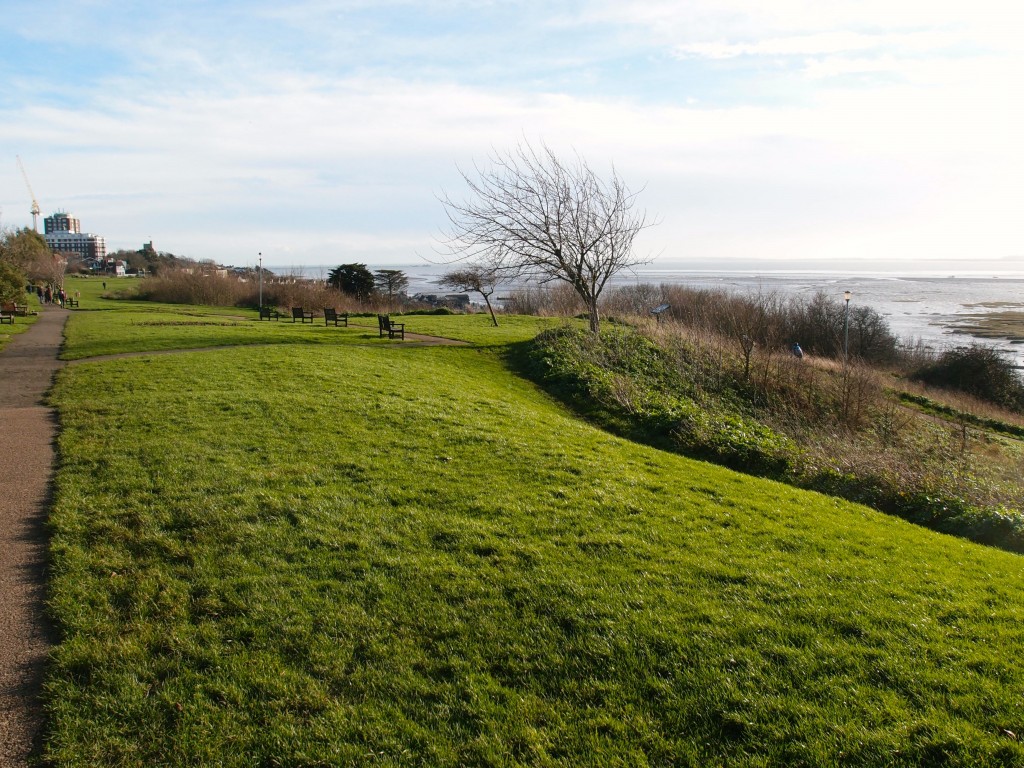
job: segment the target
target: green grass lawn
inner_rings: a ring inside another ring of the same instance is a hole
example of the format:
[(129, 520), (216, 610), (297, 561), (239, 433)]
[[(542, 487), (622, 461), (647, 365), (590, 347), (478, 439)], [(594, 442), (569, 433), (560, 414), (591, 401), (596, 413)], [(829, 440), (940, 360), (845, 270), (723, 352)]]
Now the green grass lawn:
[[(581, 422), (503, 366), (495, 350), (389, 344), (306, 343), (323, 330), (335, 341), (360, 332), (249, 322), (262, 333), (287, 337), (272, 345), (80, 364), (62, 371), (53, 397), (62, 421), (52, 527), (51, 607), (61, 638), (48, 671), (46, 757), (61, 766), (328, 765), (1015, 765), (1024, 760), (1016, 735), (1024, 732), (1024, 591), (1021, 558), (920, 529), (870, 510), (625, 442)], [(234, 324), (143, 326), (150, 335), (131, 338), (133, 313), (110, 312), (110, 346), (172, 348), (175, 332), (203, 347), (233, 343), (249, 332)], [(101, 348), (83, 311), (69, 322), (69, 356)], [(484, 332), (463, 318), (430, 317), (429, 333), (457, 338)]]
[(66, 328), (66, 342), (62, 357), (71, 360), (129, 352), (161, 351), (237, 345), (282, 344), (386, 343), (379, 339), (376, 326), (326, 327), (322, 320), (311, 325), (286, 321), (257, 321), (255, 310), (235, 310), (230, 314), (207, 307), (177, 307), (169, 305), (151, 305), (121, 309), (117, 311), (81, 311)]
[[(396, 321), (404, 322), (408, 332), (458, 339), (470, 342), (477, 346), (500, 346), (531, 339), (543, 330), (568, 324), (580, 325), (582, 321), (561, 318), (512, 315), (498, 315), (499, 326), (495, 327), (488, 314), (478, 313), (471, 315), (410, 315), (394, 316)], [(353, 322), (362, 322), (357, 317)]]
[[(294, 323), (290, 320), (259, 321), (255, 310), (217, 307), (183, 306), (142, 302), (119, 302), (105, 301), (95, 310), (80, 309), (66, 329), (66, 342), (62, 355), (64, 359), (73, 360), (118, 353), (191, 349), (220, 346), (274, 344), (373, 344), (396, 345), (400, 340), (380, 339), (376, 316), (352, 316), (348, 327), (326, 326), (322, 318), (316, 318), (312, 324)], [(408, 334), (422, 334), (471, 342), (477, 346), (498, 346), (529, 339), (545, 328), (565, 323), (562, 319), (513, 316), (503, 317), (497, 329), (482, 315), (442, 316), (410, 315), (400, 317)], [(411, 335), (405, 343), (414, 341)]]
[[(76, 292), (84, 308), (94, 308), (98, 304), (111, 304), (107, 300), (102, 298), (105, 293), (137, 285), (137, 278), (118, 278), (107, 276), (89, 276), (67, 275), (64, 281), (65, 289), (69, 296), (76, 297)], [(103, 287), (104, 281), (109, 288)]]

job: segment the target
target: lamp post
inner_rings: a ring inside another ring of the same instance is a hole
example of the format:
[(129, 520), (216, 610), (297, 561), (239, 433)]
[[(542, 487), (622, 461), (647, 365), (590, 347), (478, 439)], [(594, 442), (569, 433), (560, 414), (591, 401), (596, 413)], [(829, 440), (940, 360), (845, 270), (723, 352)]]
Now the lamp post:
[(852, 294), (849, 290), (844, 292), (845, 307), (844, 318), (844, 366), (846, 365), (848, 356), (849, 328), (849, 305)]
[(259, 285), (259, 307), (261, 311), (263, 307), (263, 302), (262, 297), (263, 291), (262, 260), (262, 255), (260, 251), (258, 254), (259, 271), (258, 275)]

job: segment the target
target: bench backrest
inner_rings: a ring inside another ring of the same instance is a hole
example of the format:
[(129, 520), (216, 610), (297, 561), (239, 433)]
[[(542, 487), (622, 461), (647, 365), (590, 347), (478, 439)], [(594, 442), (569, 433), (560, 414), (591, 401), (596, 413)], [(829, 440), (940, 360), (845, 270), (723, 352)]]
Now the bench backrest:
[(391, 322), (389, 316), (385, 315), (378, 315), (379, 329), (386, 331), (390, 331), (391, 327)]
[(293, 319), (302, 319), (304, 316), (304, 311), (302, 307), (292, 307), (291, 311)]
[(324, 308), (325, 319), (331, 321), (337, 320), (336, 310), (333, 308)]

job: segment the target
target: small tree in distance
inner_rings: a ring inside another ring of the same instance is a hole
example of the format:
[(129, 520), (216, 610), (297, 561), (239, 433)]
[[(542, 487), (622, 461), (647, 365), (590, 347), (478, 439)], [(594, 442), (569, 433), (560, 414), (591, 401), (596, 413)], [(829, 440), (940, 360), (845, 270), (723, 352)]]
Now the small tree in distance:
[(406, 274), (402, 270), (388, 269), (377, 269), (374, 274), (374, 282), (376, 290), (383, 295), (387, 296), (389, 301), (393, 301), (396, 296), (404, 294), (407, 290), (410, 282)]
[(483, 298), (493, 321), (494, 327), (499, 325), (489, 299), (503, 279), (499, 270), (480, 264), (473, 264), (449, 272), (443, 275), (439, 281), (440, 286), (458, 291), (471, 291), (479, 293)]
[(588, 309), (591, 332), (598, 333), (600, 325), (598, 300), (609, 279), (620, 271), (644, 262), (632, 255), (633, 240), (649, 224), (645, 213), (635, 210), (636, 198), (614, 170), (608, 180), (601, 180), (579, 156), (574, 163), (563, 162), (543, 143), (538, 150), (525, 143), (506, 153), (493, 155), (491, 169), (477, 171), (476, 177), (461, 173), (471, 193), (471, 200), (459, 203), (446, 194), (442, 198), (450, 224), (446, 245), (457, 261), (485, 261), (506, 277), (532, 278), (542, 283), (558, 280), (570, 284)]
[(344, 293), (361, 301), (367, 300), (373, 292), (375, 284), (374, 277), (365, 264), (352, 263), (339, 265), (328, 273), (328, 284)]

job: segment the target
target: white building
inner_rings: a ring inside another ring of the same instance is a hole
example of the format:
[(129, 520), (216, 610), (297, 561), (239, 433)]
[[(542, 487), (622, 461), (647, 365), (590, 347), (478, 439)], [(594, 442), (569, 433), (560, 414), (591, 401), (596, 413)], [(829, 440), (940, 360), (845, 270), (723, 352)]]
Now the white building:
[(81, 261), (94, 260), (104, 260), (106, 256), (105, 240), (102, 236), (86, 233), (81, 233), (80, 221), (66, 212), (58, 212), (44, 219), (44, 238), (52, 251), (77, 256)]

